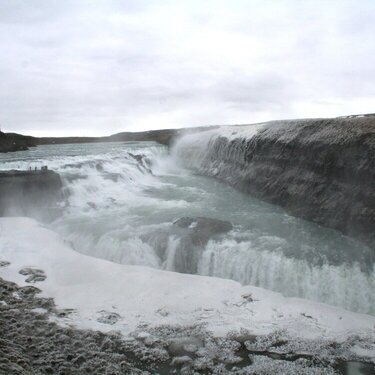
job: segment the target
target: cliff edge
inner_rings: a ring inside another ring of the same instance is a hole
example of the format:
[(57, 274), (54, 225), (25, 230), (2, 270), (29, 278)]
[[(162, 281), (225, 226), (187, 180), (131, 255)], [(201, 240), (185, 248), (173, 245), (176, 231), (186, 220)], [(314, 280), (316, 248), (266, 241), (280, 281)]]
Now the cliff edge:
[(281, 206), (291, 214), (337, 230), (361, 240), (375, 249), (375, 115), (369, 115), (327, 119), (317, 119), (282, 121), (274, 121), (264, 124), (226, 127), (200, 135), (204, 140), (188, 136), (177, 142), (175, 152), (188, 166), (203, 174), (216, 177), (245, 192), (264, 200)]
[(59, 174), (53, 171), (48, 170), (28, 171), (20, 171), (12, 170), (10, 171), (0, 171), (0, 216), (30, 216), (38, 218), (46, 218), (56, 214), (57, 204), (62, 198), (62, 182)]
[(29, 136), (24, 136), (19, 134), (13, 133), (4, 133), (0, 131), (0, 153), (4, 153), (8, 152), (28, 150), (30, 146), (31, 147), (35, 147), (35, 142), (33, 137)]

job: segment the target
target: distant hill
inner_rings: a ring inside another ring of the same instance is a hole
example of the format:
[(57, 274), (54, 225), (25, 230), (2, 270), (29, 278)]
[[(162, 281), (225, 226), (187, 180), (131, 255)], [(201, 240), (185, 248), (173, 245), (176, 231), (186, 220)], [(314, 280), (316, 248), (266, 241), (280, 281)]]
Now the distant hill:
[(15, 133), (4, 133), (0, 131), (0, 152), (10, 152), (15, 151), (26, 150), (30, 147), (36, 146), (36, 138), (30, 136), (26, 136)]
[(15, 133), (6, 133), (0, 132), (0, 152), (7, 152), (24, 150), (38, 145), (55, 144), (89, 143), (104, 142), (115, 142), (138, 141), (154, 141), (168, 146), (174, 136), (189, 132), (196, 132), (216, 127), (214, 126), (208, 126), (206, 127), (185, 128), (179, 129), (165, 129), (140, 132), (123, 132), (103, 137), (37, 137), (27, 136)]

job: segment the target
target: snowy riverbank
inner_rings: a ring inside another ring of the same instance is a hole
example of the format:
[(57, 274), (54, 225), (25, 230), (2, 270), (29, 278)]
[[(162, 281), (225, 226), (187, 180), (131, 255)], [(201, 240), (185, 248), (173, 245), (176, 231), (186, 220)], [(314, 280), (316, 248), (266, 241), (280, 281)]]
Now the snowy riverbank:
[(86, 256), (76, 252), (55, 233), (44, 228), (31, 218), (0, 218), (0, 261), (5, 262), (0, 269), (0, 277), (22, 286), (35, 285), (42, 291), (41, 297), (52, 297), (58, 309), (74, 309), (64, 316), (51, 315), (50, 319), (66, 327), (98, 330), (103, 332), (118, 331), (125, 336), (142, 337), (157, 336), (157, 330), (189, 328), (205, 332), (211, 337), (241, 336), (286, 337), (288, 341), (318, 343), (318, 347), (333, 341), (345, 346), (346, 357), (375, 363), (375, 317), (351, 312), (323, 304), (295, 298), (285, 298), (280, 294), (250, 286), (244, 287), (234, 281), (162, 271), (145, 267), (122, 265)]

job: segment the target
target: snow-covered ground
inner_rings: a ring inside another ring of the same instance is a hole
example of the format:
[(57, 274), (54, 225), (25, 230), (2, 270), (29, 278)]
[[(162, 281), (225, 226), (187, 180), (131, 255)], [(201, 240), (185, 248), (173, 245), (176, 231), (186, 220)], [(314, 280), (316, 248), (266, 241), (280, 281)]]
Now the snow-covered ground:
[[(322, 338), (333, 339), (341, 342), (350, 336), (375, 337), (375, 317), (351, 312), (323, 304), (295, 298), (284, 298), (281, 294), (250, 286), (243, 287), (239, 283), (228, 280), (169, 272), (138, 266), (121, 265), (77, 253), (55, 233), (43, 227), (34, 220), (26, 218), (0, 218), (0, 261), (7, 261), (11, 264), (6, 267), (0, 267), (0, 277), (24, 285), (31, 285), (25, 282), (26, 276), (19, 273), (21, 269), (30, 268), (43, 270), (47, 278), (35, 284), (46, 297), (53, 297), (58, 308), (65, 309), (75, 309), (74, 313), (59, 322), (82, 328), (90, 328), (103, 331), (116, 330), (126, 335), (141, 327), (145, 330), (161, 326), (202, 326), (215, 336), (224, 336), (230, 332), (244, 330), (252, 334), (261, 335), (269, 334), (275, 331), (285, 330), (289, 336), (299, 338)], [(375, 360), (375, 348), (367, 347), (365, 355)], [(105, 321), (106, 316), (112, 317), (111, 324)], [(360, 352), (362, 348), (355, 348)]]
[(231, 141), (239, 138), (244, 139), (251, 139), (255, 135), (268, 124), (266, 123), (260, 123), (258, 124), (243, 125), (229, 126), (220, 126), (220, 127), (204, 131), (198, 133), (186, 134), (176, 140), (173, 150), (172, 151), (174, 154), (181, 148), (187, 147), (195, 149), (199, 156), (203, 157), (208, 148), (210, 141), (222, 137), (226, 138)]

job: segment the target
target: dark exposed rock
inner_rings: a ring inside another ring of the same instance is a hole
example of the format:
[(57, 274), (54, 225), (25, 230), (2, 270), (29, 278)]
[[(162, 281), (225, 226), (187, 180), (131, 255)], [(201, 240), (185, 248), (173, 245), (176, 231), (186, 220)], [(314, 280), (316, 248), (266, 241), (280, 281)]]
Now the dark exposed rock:
[[(162, 262), (168, 262), (168, 268), (178, 272), (185, 273), (196, 274), (198, 270), (198, 263), (202, 253), (209, 240), (217, 238), (230, 231), (233, 227), (230, 222), (224, 221), (218, 219), (201, 217), (183, 217), (174, 221), (173, 225), (169, 226), (164, 230), (160, 230), (142, 235), (140, 239), (151, 245), (155, 252)], [(173, 252), (173, 255), (169, 254), (169, 249)], [(174, 247), (173, 251), (170, 247)]]
[(0, 216), (33, 216), (38, 218), (49, 217), (56, 214), (56, 205), (62, 198), (62, 182), (59, 175), (55, 172), (49, 170), (37, 171), (6, 171), (0, 172)]
[(153, 174), (151, 168), (152, 165), (151, 160), (146, 157), (146, 155), (142, 154), (133, 154), (129, 152), (128, 151), (128, 155), (132, 157), (133, 159), (137, 161), (138, 168), (142, 173), (146, 172), (150, 174)]
[(186, 228), (190, 229), (189, 233), (190, 232), (193, 239), (193, 244), (202, 244), (203, 246), (208, 242), (209, 238), (216, 234), (229, 232), (233, 227), (230, 222), (224, 221), (217, 219), (201, 217), (194, 218), (190, 217), (183, 217), (174, 221), (174, 225), (175, 225), (181, 228)]
[(246, 139), (241, 136), (230, 140), (225, 137), (218, 137), (210, 143), (206, 158), (198, 167), (199, 172), (214, 176), (241, 190), (272, 203), (280, 205), (293, 215), (339, 230), (344, 233), (362, 240), (374, 248), (375, 240), (375, 115), (344, 118), (279, 121), (270, 122), (251, 139)]
[(178, 242), (174, 251), (173, 260), (173, 264), (169, 264), (169, 267), (178, 272), (185, 273), (197, 273), (198, 262), (200, 258), (201, 254), (209, 240), (226, 233), (233, 228), (230, 222), (220, 220), (211, 218), (199, 217), (183, 217), (174, 221), (173, 225), (169, 226), (164, 230), (159, 230), (155, 232), (151, 232), (141, 236), (142, 240), (151, 245), (155, 252), (162, 262), (167, 262), (169, 257), (168, 250), (169, 246), (175, 246), (169, 242), (172, 239)]
[(22, 275), (29, 276), (24, 280), (28, 283), (32, 283), (44, 281), (46, 278), (46, 276), (43, 270), (30, 268), (24, 268), (19, 271), (19, 273)]
[(201, 256), (202, 251), (210, 239), (217, 235), (226, 233), (232, 229), (232, 223), (216, 219), (200, 217), (194, 218), (188, 217), (184, 217), (175, 221), (174, 225), (181, 229), (179, 230), (180, 242), (175, 254), (174, 265), (175, 270), (179, 272), (195, 274), (197, 273), (198, 262)]
[(35, 146), (35, 142), (33, 137), (20, 135), (21, 134), (11, 133), (4, 133), (0, 131), (0, 153), (3, 152), (8, 152), (21, 151), (28, 150), (29, 147), (33, 147)]

